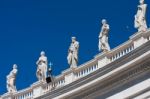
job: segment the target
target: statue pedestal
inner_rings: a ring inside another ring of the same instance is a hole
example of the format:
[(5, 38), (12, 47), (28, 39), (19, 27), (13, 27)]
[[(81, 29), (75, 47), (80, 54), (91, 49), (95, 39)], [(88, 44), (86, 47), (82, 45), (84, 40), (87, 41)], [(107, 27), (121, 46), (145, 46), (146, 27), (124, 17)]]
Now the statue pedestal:
[[(14, 99), (13, 93), (7, 93), (5, 94), (4, 94), (2, 99), (4, 98), (5, 99)], [(1, 99), (1, 96), (0, 98)]]
[(75, 68), (70, 68), (65, 71), (61, 73), (64, 75), (65, 79), (65, 85), (66, 85), (74, 81), (75, 79), (75, 77), (74, 72)]
[(103, 52), (101, 55), (101, 53), (98, 55), (94, 57), (98, 60), (98, 68), (101, 68), (109, 63), (110, 63), (110, 59), (106, 56), (109, 56), (107, 54), (110, 52)]
[(33, 98), (34, 98), (38, 97), (44, 94), (45, 90), (45, 83), (47, 82), (39, 81), (35, 83), (31, 86), (33, 90)]
[(134, 44), (134, 48), (136, 48), (144, 44), (145, 43), (150, 39), (150, 34), (149, 36), (150, 30), (145, 31), (147, 32), (138, 32), (134, 35), (129, 38), (133, 41)]

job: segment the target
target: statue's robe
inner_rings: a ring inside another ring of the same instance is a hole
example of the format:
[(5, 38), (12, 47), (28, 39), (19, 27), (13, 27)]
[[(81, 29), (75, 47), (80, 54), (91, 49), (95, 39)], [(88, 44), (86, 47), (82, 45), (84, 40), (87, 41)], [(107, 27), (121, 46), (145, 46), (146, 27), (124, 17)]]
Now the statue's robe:
[(47, 57), (43, 56), (41, 56), (38, 61), (37, 63), (38, 67), (37, 69), (37, 73), (36, 73), (39, 80), (44, 80), (45, 82), (47, 75)]
[(8, 92), (12, 92), (12, 93), (17, 91), (15, 84), (16, 77), (17, 71), (17, 69), (13, 69), (7, 77), (7, 88)]
[(109, 30), (109, 26), (110, 25), (107, 24), (103, 25), (99, 36), (99, 52), (100, 50), (105, 51), (109, 51), (110, 49), (110, 47), (108, 43), (108, 36)]
[(72, 42), (69, 49), (68, 58), (67, 56), (68, 63), (70, 66), (71, 67), (77, 67), (78, 59), (78, 52), (79, 46), (79, 42), (75, 41), (73, 44)]
[(146, 20), (145, 15), (146, 17), (146, 12), (147, 4), (142, 4), (144, 5), (139, 5), (138, 8), (137, 14), (135, 16), (134, 27), (138, 29), (138, 31), (146, 31), (147, 27)]

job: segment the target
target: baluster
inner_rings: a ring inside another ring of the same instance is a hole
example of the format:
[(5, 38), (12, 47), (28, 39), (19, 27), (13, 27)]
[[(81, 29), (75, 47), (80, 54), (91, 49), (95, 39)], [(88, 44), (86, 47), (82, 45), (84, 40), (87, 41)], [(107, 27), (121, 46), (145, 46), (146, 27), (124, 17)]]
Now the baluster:
[(116, 55), (116, 60), (118, 57), (118, 52)]
[(61, 79), (59, 82), (59, 85), (61, 85)]
[(82, 77), (82, 69), (80, 72), (80, 77)]
[(85, 68), (85, 75), (89, 74), (88, 73), (87, 68)]
[(94, 65), (92, 67), (94, 72)]
[(82, 77), (84, 73), (84, 70), (80, 71), (82, 72)]
[(110, 61), (113, 61), (113, 57), (110, 57)]
[(80, 70), (78, 73), (78, 79), (80, 76)]
[(87, 75), (86, 69), (84, 69), (84, 75)]
[(130, 53), (132, 50), (132, 44), (130, 47)]
[(126, 53), (126, 49), (124, 49), (124, 56)]
[(117, 53), (117, 60), (119, 57), (119, 53)]
[(63, 83), (63, 80), (61, 80), (61, 87)]
[(115, 59), (115, 54), (113, 57), (113, 62)]
[(98, 68), (98, 64), (96, 64), (97, 70)]
[(121, 57), (121, 53), (120, 55), (121, 52), (118, 53), (119, 55), (119, 59)]
[(22, 99), (24, 99), (24, 95), (22, 95)]
[(117, 53), (115, 56), (115, 61), (117, 58)]
[(126, 48), (126, 55), (128, 52), (128, 48)]
[(128, 47), (128, 54), (130, 51), (130, 47)]
[(96, 69), (96, 65), (94, 65), (94, 72)]
[(82, 71), (82, 78), (84, 75), (84, 68)]
[(120, 52), (118, 52), (118, 58), (120, 58)]
[(31, 90), (30, 95), (31, 99), (33, 96), (33, 92)]
[(121, 50), (119, 53), (119, 59), (121, 56)]
[(129, 48), (127, 46), (127, 54), (129, 52)]
[(17, 99), (17, 96), (15, 96), (15, 99)]
[(131, 46), (129, 46), (129, 52), (131, 52)]
[(88, 75), (89, 73), (88, 68), (86, 69), (87, 73)]
[(31, 97), (30, 94), (32, 92), (29, 92), (28, 95), (29, 99)]
[(115, 53), (113, 56), (113, 60), (115, 60), (116, 56), (115, 58)]
[(91, 72), (93, 72), (93, 66), (91, 66)]
[(92, 71), (92, 65), (90, 68), (92, 73), (93, 69)]
[(117, 54), (116, 52), (115, 61), (117, 58)]
[(23, 96), (23, 99), (25, 99), (25, 93)]
[(63, 83), (64, 85), (65, 81), (63, 78)]
[(120, 57), (124, 56), (123, 55), (123, 51), (120, 52), (121, 56)]
[(90, 72), (90, 68), (88, 66), (88, 75)]
[(112, 62), (114, 60), (114, 56), (112, 56)]
[(132, 45), (132, 50), (134, 50), (134, 45)]
[(112, 61), (112, 57), (110, 57), (110, 61)]
[(89, 66), (89, 73), (91, 73), (91, 68)]
[(76, 78), (78, 78), (78, 72), (76, 72)]
[(123, 55), (125, 55), (125, 51), (123, 49)]
[(28, 98), (28, 94), (27, 92), (25, 97)]
[(26, 94), (24, 94), (24, 99), (26, 99)]
[(114, 61), (114, 56), (112, 56), (112, 61)]
[(21, 99), (23, 99), (23, 95), (22, 94)]
[(115, 54), (113, 57), (115, 61), (116, 56), (115, 58)]
[(80, 72), (80, 76), (78, 77), (81, 77), (81, 70)]

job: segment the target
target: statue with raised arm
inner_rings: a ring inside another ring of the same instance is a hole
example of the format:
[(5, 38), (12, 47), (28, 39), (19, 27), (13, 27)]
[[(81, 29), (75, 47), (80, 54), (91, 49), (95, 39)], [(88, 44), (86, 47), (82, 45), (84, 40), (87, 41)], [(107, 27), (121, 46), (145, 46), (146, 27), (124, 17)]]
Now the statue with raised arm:
[(139, 3), (140, 1), (140, 5), (138, 5), (138, 10), (135, 16), (134, 25), (134, 27), (138, 29), (139, 32), (143, 32), (147, 30), (146, 18), (145, 15), (146, 17), (146, 12), (147, 4), (144, 4), (144, 0), (140, 0)]
[(13, 66), (13, 70), (11, 71), (7, 77), (7, 89), (9, 93), (13, 93), (17, 91), (15, 83), (16, 79), (17, 72), (18, 70), (17, 69), (17, 65), (15, 63)]
[(36, 75), (39, 81), (46, 81), (47, 73), (47, 69), (48, 61), (46, 55), (45, 57), (45, 52), (43, 51), (42, 50), (41, 55), (36, 63), (37, 64), (37, 68)]
[(69, 64), (71, 68), (73, 68), (77, 67), (78, 59), (78, 55), (79, 43), (80, 42), (76, 41), (76, 37), (72, 37), (72, 42), (69, 48), (68, 52), (67, 61), (68, 59), (68, 64)]
[(101, 31), (99, 35), (99, 51), (104, 51), (105, 52), (110, 50), (110, 47), (108, 43), (108, 37), (109, 29), (109, 25), (108, 25), (106, 20), (104, 18), (102, 21), (102, 26)]

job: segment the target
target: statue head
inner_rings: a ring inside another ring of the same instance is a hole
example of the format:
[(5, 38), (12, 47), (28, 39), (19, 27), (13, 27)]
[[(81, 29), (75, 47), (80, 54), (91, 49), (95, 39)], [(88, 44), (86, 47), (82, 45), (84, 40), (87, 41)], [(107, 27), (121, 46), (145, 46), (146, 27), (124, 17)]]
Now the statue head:
[(45, 52), (43, 51), (41, 51), (40, 55), (43, 56), (45, 56)]
[(107, 23), (106, 19), (102, 19), (102, 24), (106, 24)]
[(13, 66), (13, 69), (17, 69), (17, 65), (15, 63)]
[(140, 0), (139, 2), (140, 4), (144, 4), (144, 0)]
[(75, 42), (76, 41), (76, 37), (72, 37), (72, 42)]

